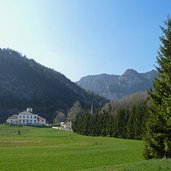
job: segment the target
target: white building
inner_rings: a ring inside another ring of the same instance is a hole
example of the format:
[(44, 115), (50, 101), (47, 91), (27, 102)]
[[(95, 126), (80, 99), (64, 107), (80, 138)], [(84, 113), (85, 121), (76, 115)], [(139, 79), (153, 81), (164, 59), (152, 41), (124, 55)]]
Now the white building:
[(61, 122), (60, 125), (63, 129), (70, 130), (72, 130), (72, 122), (70, 121), (66, 121), (68, 122)]
[(45, 125), (46, 123), (46, 119), (37, 115), (38, 114), (34, 114), (32, 108), (27, 108), (27, 110), (22, 112), (17, 115), (18, 114), (15, 114), (8, 118), (6, 122), (10, 124), (17, 125)]

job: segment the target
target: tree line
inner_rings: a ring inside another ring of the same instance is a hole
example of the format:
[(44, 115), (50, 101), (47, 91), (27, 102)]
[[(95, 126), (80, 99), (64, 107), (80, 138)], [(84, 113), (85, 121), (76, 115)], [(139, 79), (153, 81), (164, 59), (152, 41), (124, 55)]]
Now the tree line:
[(109, 103), (100, 110), (96, 111), (92, 114), (88, 111), (83, 110), (79, 115), (77, 115), (75, 120), (73, 123), (73, 130), (77, 133), (85, 135), (100, 136), (108, 136), (121, 138), (136, 139), (142, 139), (142, 136), (144, 132), (144, 126), (146, 119), (146, 105), (145, 101), (147, 96), (143, 94), (145, 93), (138, 93), (118, 101), (114, 101), (110, 103)]

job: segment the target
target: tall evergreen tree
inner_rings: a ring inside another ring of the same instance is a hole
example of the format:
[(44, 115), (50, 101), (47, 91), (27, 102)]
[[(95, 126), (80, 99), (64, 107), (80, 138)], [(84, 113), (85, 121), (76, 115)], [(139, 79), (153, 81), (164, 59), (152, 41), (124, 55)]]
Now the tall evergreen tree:
[(160, 37), (161, 44), (158, 55), (157, 60), (158, 65), (157, 69), (159, 73), (158, 77), (155, 80), (153, 84), (154, 85), (154, 89), (149, 91), (148, 96), (149, 96), (149, 100), (148, 117), (146, 125), (145, 146), (145, 150), (144, 154), (146, 159), (155, 158), (171, 158), (171, 18), (168, 18), (166, 22), (165, 23), (165, 27), (161, 27), (164, 36)]

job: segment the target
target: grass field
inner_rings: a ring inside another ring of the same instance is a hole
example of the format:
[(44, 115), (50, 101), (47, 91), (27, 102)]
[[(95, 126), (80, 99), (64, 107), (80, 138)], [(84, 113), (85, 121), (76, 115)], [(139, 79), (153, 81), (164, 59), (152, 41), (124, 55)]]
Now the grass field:
[[(57, 130), (50, 128), (22, 127), (0, 126), (0, 171), (61, 171), (80, 170), (91, 171), (89, 170), (106, 171), (148, 171), (166, 171), (171, 170), (171, 160), (161, 159), (163, 160), (155, 160), (145, 161), (142, 156), (143, 150), (143, 142), (130, 140), (116, 139), (108, 137), (91, 137), (78, 135), (70, 131), (65, 131)], [(16, 134), (20, 128), (21, 135)]]

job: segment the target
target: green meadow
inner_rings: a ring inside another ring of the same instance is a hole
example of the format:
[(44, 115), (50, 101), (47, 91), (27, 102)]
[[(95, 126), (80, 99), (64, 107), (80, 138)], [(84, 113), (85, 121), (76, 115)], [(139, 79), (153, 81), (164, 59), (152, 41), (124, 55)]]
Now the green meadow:
[[(112, 138), (108, 137), (94, 137), (78, 135), (70, 131), (57, 130), (50, 128), (22, 127), (11, 126), (0, 126), (0, 171), (58, 171), (83, 170), (88, 171), (92, 170), (103, 171), (144, 171), (166, 171), (171, 170), (171, 160), (164, 159), (158, 160), (150, 160), (148, 161), (144, 160), (142, 155), (144, 146), (142, 141), (129, 140)], [(18, 131), (19, 129), (22, 135), (18, 135)]]

